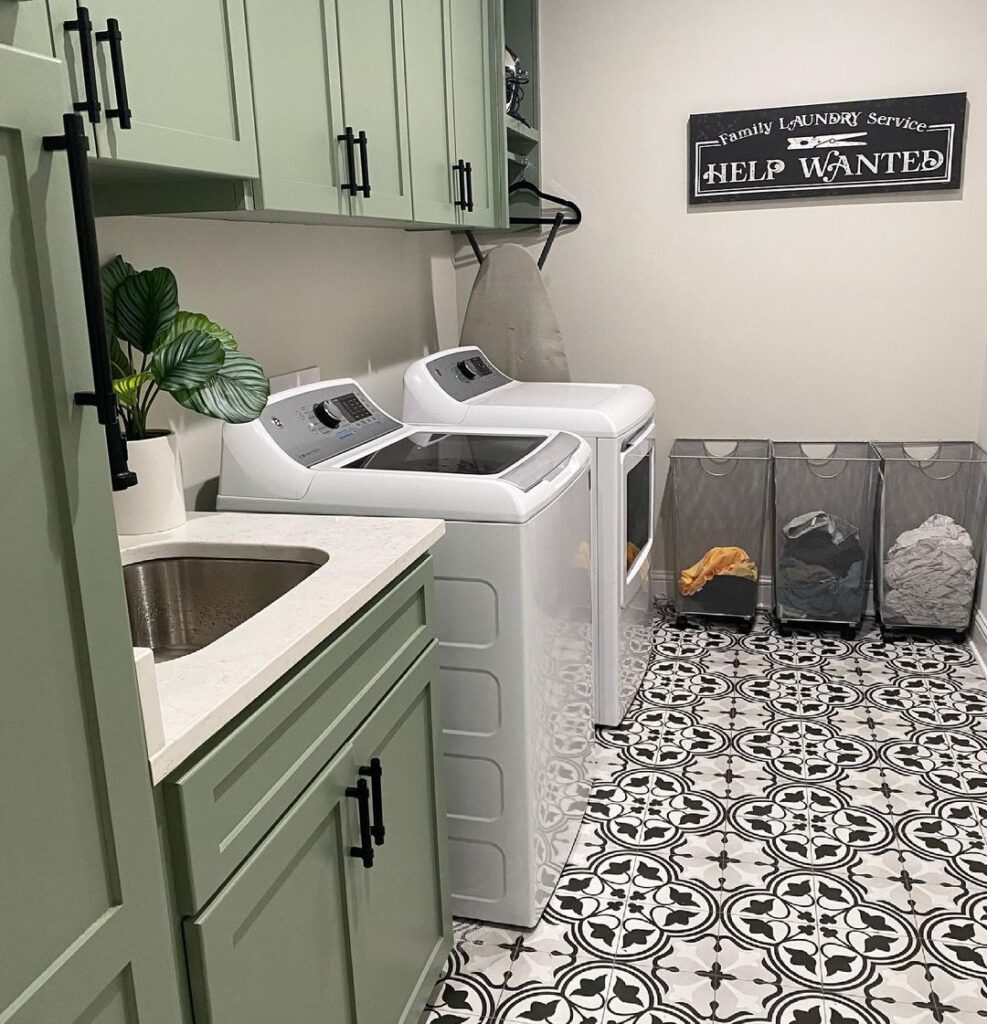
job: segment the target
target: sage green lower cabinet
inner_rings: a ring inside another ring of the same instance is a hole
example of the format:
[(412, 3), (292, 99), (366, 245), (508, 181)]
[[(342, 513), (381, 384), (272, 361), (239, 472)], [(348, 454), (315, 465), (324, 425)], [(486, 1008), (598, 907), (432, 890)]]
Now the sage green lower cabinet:
[[(299, 1024), (412, 1024), (417, 1018), (451, 944), (446, 867), (444, 805), (439, 777), (436, 647), (433, 642), (202, 912), (184, 923), (196, 1024), (269, 1024), (277, 1019)], [(362, 846), (358, 804), (351, 794), (373, 758), (379, 758), (383, 843), (373, 846), (373, 864), (368, 868), (354, 852)]]

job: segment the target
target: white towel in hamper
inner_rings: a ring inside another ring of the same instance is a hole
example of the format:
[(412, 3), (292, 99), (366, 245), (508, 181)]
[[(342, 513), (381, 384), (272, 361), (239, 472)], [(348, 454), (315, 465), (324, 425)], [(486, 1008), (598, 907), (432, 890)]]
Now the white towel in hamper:
[(479, 346), (500, 370), (517, 380), (568, 382), (571, 378), (561, 333), (536, 261), (526, 249), (516, 244), (504, 244), (486, 253), (472, 289), (461, 333), (460, 344)]

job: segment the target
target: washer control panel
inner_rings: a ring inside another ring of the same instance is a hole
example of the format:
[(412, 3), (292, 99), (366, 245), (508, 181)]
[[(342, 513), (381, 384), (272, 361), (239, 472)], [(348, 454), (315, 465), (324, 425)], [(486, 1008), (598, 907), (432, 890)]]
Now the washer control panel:
[(454, 352), (431, 359), (427, 365), (430, 374), (437, 385), (454, 399), (461, 401), (481, 395), (511, 382), (511, 379), (496, 369), (480, 349), (473, 348), (463, 351)]
[(354, 383), (346, 382), (333, 384), (320, 384), (268, 404), (260, 418), (267, 432), (283, 451), (300, 464), (311, 467), (401, 428), (402, 424), (386, 414)]

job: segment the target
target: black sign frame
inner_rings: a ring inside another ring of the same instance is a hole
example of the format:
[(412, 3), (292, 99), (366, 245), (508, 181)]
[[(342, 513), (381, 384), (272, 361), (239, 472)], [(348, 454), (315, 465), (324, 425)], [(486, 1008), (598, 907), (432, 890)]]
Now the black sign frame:
[(690, 115), (689, 122), (689, 169), (688, 200), (690, 205), (881, 194), (933, 190), (955, 190), (961, 187), (967, 104), (967, 93), (955, 93), (733, 111)]

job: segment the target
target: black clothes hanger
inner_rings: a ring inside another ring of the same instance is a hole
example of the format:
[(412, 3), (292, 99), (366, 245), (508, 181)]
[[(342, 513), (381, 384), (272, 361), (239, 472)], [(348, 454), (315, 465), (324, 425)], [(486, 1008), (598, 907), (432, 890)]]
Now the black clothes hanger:
[[(581, 223), (582, 213), (577, 204), (569, 200), (543, 191), (533, 184), (523, 179), (510, 185), (508, 191), (509, 195), (523, 191), (532, 193), (537, 197), (562, 207), (571, 212), (572, 216), (567, 218), (561, 209), (550, 216), (532, 217), (524, 216), (510, 217), (510, 224), (538, 225), (549, 224), (551, 228), (537, 263), (540, 270), (543, 268), (560, 228), (565, 225), (576, 226)], [(467, 238), (479, 263), (483, 263), (483, 255), (472, 231), (466, 231)]]

